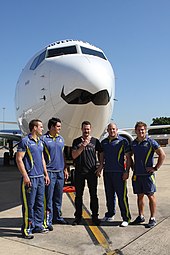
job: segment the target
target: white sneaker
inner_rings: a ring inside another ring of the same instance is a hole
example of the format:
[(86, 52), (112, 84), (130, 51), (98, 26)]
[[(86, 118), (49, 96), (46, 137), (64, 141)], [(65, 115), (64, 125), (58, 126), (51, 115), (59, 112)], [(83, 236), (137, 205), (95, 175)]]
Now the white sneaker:
[(120, 226), (123, 227), (127, 227), (129, 223), (125, 221), (123, 221)]
[(105, 222), (114, 222), (114, 216), (110, 217), (106, 217), (106, 216), (100, 221)]

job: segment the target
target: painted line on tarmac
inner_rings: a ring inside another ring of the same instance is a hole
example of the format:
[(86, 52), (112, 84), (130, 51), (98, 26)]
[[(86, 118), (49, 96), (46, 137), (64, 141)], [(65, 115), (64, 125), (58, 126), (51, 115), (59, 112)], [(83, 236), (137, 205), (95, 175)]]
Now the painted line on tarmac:
[[(121, 254), (116, 252), (118, 251), (113, 251), (110, 249), (110, 245), (111, 243), (108, 236), (107, 235), (103, 229), (99, 226), (93, 225), (91, 218), (91, 215), (87, 208), (83, 205), (82, 209), (82, 215), (83, 219), (86, 223), (85, 227), (90, 236), (92, 240), (95, 245), (101, 245), (104, 249), (106, 253), (103, 255), (112, 255)], [(71, 201), (74, 207), (75, 207), (75, 202), (74, 204), (75, 198), (75, 193), (71, 192), (67, 192), (69, 193), (66, 193), (68, 197)]]

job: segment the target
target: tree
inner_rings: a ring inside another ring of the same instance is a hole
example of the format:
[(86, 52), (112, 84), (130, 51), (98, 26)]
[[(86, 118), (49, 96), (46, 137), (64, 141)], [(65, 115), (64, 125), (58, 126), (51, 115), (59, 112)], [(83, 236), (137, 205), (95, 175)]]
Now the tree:
[[(155, 118), (152, 119), (153, 123), (152, 122), (151, 126), (160, 125), (170, 125), (170, 117), (160, 117), (158, 118), (159, 117)], [(161, 128), (163, 129), (159, 129), (149, 130), (149, 135), (156, 134), (170, 134), (170, 128)]]

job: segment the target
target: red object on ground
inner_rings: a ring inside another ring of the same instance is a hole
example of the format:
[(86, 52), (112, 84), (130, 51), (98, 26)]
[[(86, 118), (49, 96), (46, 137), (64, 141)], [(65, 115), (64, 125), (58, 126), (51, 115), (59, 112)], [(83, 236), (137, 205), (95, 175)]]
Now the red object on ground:
[(63, 191), (64, 192), (75, 192), (75, 186), (64, 186)]

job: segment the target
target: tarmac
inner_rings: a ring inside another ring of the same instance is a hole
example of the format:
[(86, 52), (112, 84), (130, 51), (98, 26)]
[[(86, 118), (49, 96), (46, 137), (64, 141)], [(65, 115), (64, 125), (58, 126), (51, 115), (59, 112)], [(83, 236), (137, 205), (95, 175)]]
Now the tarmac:
[[(170, 146), (163, 148), (166, 154), (166, 159), (164, 164), (156, 174), (156, 180), (157, 190), (156, 194), (157, 204), (157, 211), (156, 215), (157, 225), (153, 228), (149, 229), (145, 228), (146, 224), (149, 219), (149, 209), (147, 196), (145, 199), (145, 213), (146, 223), (136, 226), (130, 225), (124, 228), (119, 226), (122, 221), (118, 205), (114, 223), (103, 223), (98, 227), (93, 225), (90, 218), (89, 195), (87, 187), (85, 188), (84, 197), (84, 206), (83, 215), (84, 219), (80, 225), (76, 226), (71, 226), (74, 219), (74, 193), (63, 193), (63, 200), (62, 213), (64, 218), (69, 223), (66, 225), (54, 225), (54, 230), (46, 234), (35, 234), (34, 240), (26, 240), (21, 238), (20, 227), (22, 223), (22, 219), (20, 199), (20, 174), (18, 170), (14, 165), (4, 167), (2, 164), (2, 158), (0, 160), (0, 248), (1, 254), (5, 255), (9, 254), (13, 255), (30, 254), (39, 255), (43, 254), (50, 255), (110, 255), (118, 254), (125, 255), (159, 255), (166, 255), (170, 254), (170, 169)], [(103, 218), (106, 208), (106, 204), (102, 176), (99, 180), (98, 190), (99, 204), (99, 218)], [(136, 196), (132, 193), (131, 179), (131, 175), (128, 181), (128, 192), (130, 209), (133, 221), (137, 217), (138, 213), (136, 203)], [(2, 151), (0, 151), (1, 155), (2, 156)]]

